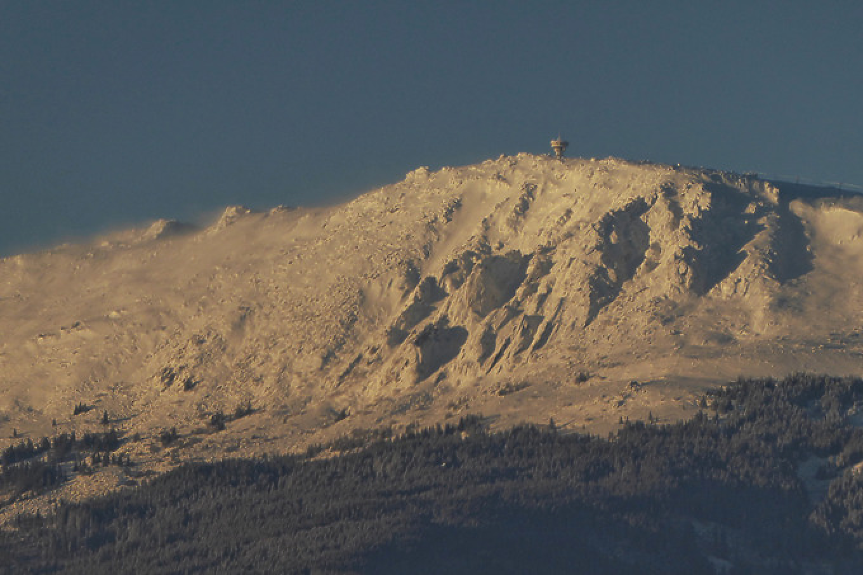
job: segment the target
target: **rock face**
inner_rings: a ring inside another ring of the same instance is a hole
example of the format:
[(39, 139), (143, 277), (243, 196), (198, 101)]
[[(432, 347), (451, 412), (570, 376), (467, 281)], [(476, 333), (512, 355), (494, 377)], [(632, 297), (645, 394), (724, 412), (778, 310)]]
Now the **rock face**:
[[(293, 438), (278, 445), (286, 450), (300, 440), (283, 429), (312, 434), (338, 422), (337, 430), (410, 421), (436, 422), (471, 409), (499, 417), (499, 424), (527, 420), (594, 425), (648, 409), (683, 415), (702, 388), (743, 375), (782, 375), (790, 371), (859, 372), (863, 365), (861, 272), (863, 268), (863, 200), (836, 191), (770, 183), (750, 176), (616, 160), (565, 160), (522, 154), (467, 167), (412, 171), (405, 180), (331, 209), (276, 209), (264, 214), (233, 206), (208, 229), (194, 230), (169, 222), (75, 246), (0, 260), (0, 436), (8, 437), (13, 427), (38, 433), (53, 419), (73, 429), (86, 423), (70, 415), (80, 401), (109, 412), (124, 430), (148, 434), (170, 425), (190, 430), (210, 414), (250, 400), (261, 419), (256, 435)], [(650, 382), (633, 397), (629, 381)]]

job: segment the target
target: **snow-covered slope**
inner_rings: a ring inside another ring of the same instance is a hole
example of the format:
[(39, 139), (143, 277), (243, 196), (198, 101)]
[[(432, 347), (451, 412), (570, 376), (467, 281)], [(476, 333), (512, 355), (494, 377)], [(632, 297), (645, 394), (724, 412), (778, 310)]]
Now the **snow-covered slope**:
[[(141, 454), (160, 430), (172, 425), (191, 433), (211, 414), (250, 400), (257, 412), (218, 434), (201, 434), (186, 453), (217, 454), (225, 449), (288, 450), (351, 429), (413, 422), (432, 423), (472, 411), (495, 417), (499, 426), (525, 419), (600, 430), (614, 427), (621, 417), (686, 417), (702, 389), (742, 375), (779, 375), (798, 370), (850, 373), (863, 369), (861, 272), (863, 268), (863, 201), (836, 191), (768, 183), (749, 176), (616, 160), (564, 159), (522, 154), (461, 168), (417, 169), (401, 181), (331, 209), (275, 209), (263, 214), (230, 207), (215, 224), (201, 231), (165, 221), (93, 242), (0, 260), (0, 434), (7, 443), (13, 428), (34, 434), (50, 433), (53, 418), (61, 431), (95, 426), (104, 409), (123, 430), (141, 433)], [(72, 416), (79, 402), (94, 408), (90, 413)]]

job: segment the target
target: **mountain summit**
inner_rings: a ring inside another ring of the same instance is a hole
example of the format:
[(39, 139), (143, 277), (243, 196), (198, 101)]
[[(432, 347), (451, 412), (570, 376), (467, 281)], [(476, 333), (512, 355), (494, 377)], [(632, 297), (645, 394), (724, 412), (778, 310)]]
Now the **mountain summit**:
[[(196, 436), (186, 447), (203, 457), (220, 455), (226, 447), (253, 452), (289, 450), (355, 429), (442, 421), (466, 413), (482, 413), (501, 425), (527, 420), (602, 431), (615, 427), (620, 418), (685, 418), (704, 389), (741, 376), (781, 375), (800, 370), (847, 374), (863, 369), (861, 272), (863, 268), (863, 199), (840, 191), (764, 181), (754, 176), (611, 159), (562, 159), (519, 153), (467, 167), (413, 170), (404, 180), (330, 209), (276, 208), (262, 214), (234, 206), (203, 230), (166, 221), (81, 244), (0, 260), (0, 433), (50, 434), (52, 419), (61, 430), (95, 428), (105, 411), (113, 425), (142, 438), (136, 448), (142, 456), (159, 432), (169, 427), (191, 434), (213, 415), (248, 404), (255, 412), (220, 433)], [(74, 415), (79, 404), (92, 411)]]

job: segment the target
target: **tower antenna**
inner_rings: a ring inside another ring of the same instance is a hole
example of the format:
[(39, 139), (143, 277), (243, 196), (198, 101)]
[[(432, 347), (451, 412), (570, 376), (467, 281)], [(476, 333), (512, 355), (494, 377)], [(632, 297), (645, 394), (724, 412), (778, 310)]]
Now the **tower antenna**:
[(556, 139), (552, 139), (550, 144), (558, 160), (562, 160), (566, 149), (569, 143), (561, 138), (560, 133)]

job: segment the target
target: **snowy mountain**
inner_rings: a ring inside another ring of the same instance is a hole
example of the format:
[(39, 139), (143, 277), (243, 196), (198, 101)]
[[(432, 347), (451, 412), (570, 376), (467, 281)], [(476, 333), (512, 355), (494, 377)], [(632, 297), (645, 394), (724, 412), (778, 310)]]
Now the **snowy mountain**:
[[(59, 431), (97, 429), (105, 410), (113, 426), (141, 438), (124, 448), (156, 470), (185, 459), (293, 450), (358, 429), (441, 422), (471, 412), (493, 417), (496, 426), (553, 419), (561, 426), (603, 432), (616, 428), (620, 418), (686, 418), (702, 392), (739, 376), (780, 375), (801, 370), (847, 374), (863, 369), (863, 295), (858, 279), (863, 268), (863, 199), (837, 190), (762, 181), (753, 176), (610, 159), (564, 159), (522, 154), (467, 167), (413, 170), (403, 181), (366, 194), (347, 204), (325, 209), (277, 208), (261, 214), (233, 206), (205, 230), (166, 221), (76, 245), (0, 260), (0, 437), (9, 445), (13, 431), (35, 437)], [(255, 412), (218, 433), (198, 433), (212, 415), (250, 402)], [(160, 432), (172, 426), (189, 439), (170, 459), (150, 448)], [(79, 403), (90, 411), (72, 415)]]

